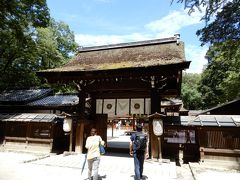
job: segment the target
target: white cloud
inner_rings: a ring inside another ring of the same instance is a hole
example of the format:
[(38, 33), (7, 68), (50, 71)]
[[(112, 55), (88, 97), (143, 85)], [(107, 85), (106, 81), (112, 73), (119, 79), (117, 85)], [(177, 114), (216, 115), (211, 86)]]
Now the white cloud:
[(173, 11), (171, 12), (166, 16), (158, 20), (153, 21), (147, 24), (142, 28), (144, 30), (140, 33), (135, 33), (124, 35), (102, 35), (80, 34), (76, 34), (76, 40), (80, 45), (85, 46), (91, 46), (98, 45), (111, 44), (134, 41), (151, 39), (158, 38), (168, 37), (172, 36), (179, 31), (184, 27), (196, 24), (201, 23), (200, 20), (202, 16), (201, 12), (196, 12), (189, 16), (186, 10), (183, 10), (179, 11)]
[[(181, 11), (173, 11), (166, 16), (159, 20), (153, 21), (147, 24), (143, 27), (143, 31), (139, 33), (134, 33), (123, 35), (102, 35), (80, 34), (75, 35), (76, 42), (82, 46), (93, 46), (122, 43), (138, 41), (152, 39), (169, 37), (180, 31), (184, 27), (201, 23), (200, 20), (203, 15), (199, 12), (193, 12), (190, 17), (185, 9)], [(190, 67), (186, 72), (198, 73), (202, 73), (203, 65), (207, 63), (204, 57), (206, 53), (207, 49), (203, 47), (194, 45), (186, 45), (185, 50), (187, 60), (192, 61)]]
[(100, 2), (107, 3), (111, 1), (112, 0), (96, 0), (94, 1)]
[(191, 61), (190, 68), (186, 70), (186, 72), (191, 73), (201, 73), (204, 67), (207, 63), (207, 60), (205, 58), (206, 53), (208, 48), (207, 47), (203, 47), (194, 45), (186, 45), (185, 48), (186, 60)]
[(128, 42), (139, 41), (149, 39), (153, 38), (151, 37), (150, 37), (146, 34), (134, 33), (126, 35), (97, 35), (83, 34), (79, 34), (75, 35), (76, 42), (82, 46), (96, 46), (101, 45), (114, 44)]
[(145, 25), (145, 28), (151, 31), (155, 32), (159, 34), (160, 32), (161, 36), (172, 35), (177, 32), (184, 27), (192, 25), (201, 23), (200, 20), (202, 16), (203, 15), (199, 12), (192, 13), (190, 17), (185, 9), (181, 11), (173, 11), (166, 16), (159, 20), (156, 20), (149, 23)]

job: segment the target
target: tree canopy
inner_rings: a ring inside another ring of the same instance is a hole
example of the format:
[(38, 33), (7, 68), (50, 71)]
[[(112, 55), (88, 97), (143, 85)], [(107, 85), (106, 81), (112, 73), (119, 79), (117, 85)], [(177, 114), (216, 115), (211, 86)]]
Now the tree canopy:
[[(215, 20), (209, 24), (205, 27), (197, 31), (197, 35), (200, 36), (200, 41), (202, 42), (202, 46), (203, 45), (207, 43), (213, 44), (216, 43), (224, 42), (228, 40), (235, 41), (238, 41), (240, 38), (240, 0), (235, 0), (232, 2), (230, 2), (225, 5), (219, 13), (217, 13)], [(228, 41), (228, 44), (232, 42)]]
[[(204, 27), (196, 32), (196, 33), (200, 38), (202, 45), (209, 44), (209, 49), (207, 53), (208, 63), (207, 68), (203, 71), (201, 79), (199, 83), (198, 91), (202, 95), (203, 107), (206, 108), (212, 107), (224, 102), (232, 100), (240, 96), (240, 70), (239, 72), (240, 66), (240, 0), (224, 1), (226, 0), (214, 0), (210, 1), (204, 0), (201, 1), (197, 0), (180, 0), (176, 2), (185, 2), (185, 8), (190, 8), (191, 13), (195, 7), (202, 8), (206, 8), (206, 13), (203, 19), (205, 19), (207, 23)], [(209, 21), (212, 15), (216, 14), (215, 19)]]
[(23, 1), (15, 0), (2, 0), (0, 4), (0, 70), (1, 74), (0, 79), (0, 90), (16, 88), (27, 88), (39, 85), (40, 81), (36, 75), (35, 72), (41, 69), (52, 68), (56, 67), (68, 61), (76, 50), (77, 46), (74, 40), (74, 35), (69, 26), (62, 22), (57, 22), (53, 19), (50, 19), (49, 11), (45, 0), (21, 0)]
[(240, 64), (240, 41), (236, 41), (235, 43), (226, 41), (222, 43), (217, 43), (211, 46), (208, 51), (209, 64), (205, 71), (202, 74), (202, 76), (199, 89), (202, 94), (202, 98), (205, 105), (205, 107), (211, 107), (221, 103), (232, 100), (240, 96), (240, 70), (239, 72)]
[(201, 78), (201, 75), (196, 73), (195, 74), (191, 73), (183, 73), (182, 86), (181, 93), (181, 97), (183, 101), (184, 106), (185, 108), (193, 110), (194, 109), (201, 109), (203, 104), (202, 103), (202, 96), (198, 89)]
[(232, 100), (240, 96), (240, 70), (239, 72), (240, 66), (240, 0), (234, 0), (234, 1), (227, 3), (223, 8), (217, 15), (215, 21), (214, 21), (202, 29), (197, 31), (197, 36), (198, 34), (203, 45), (209, 42), (210, 47), (207, 53), (207, 57), (209, 62), (208, 66), (202, 75), (202, 79), (200, 83), (200, 87), (199, 89), (202, 94), (203, 101), (206, 107), (211, 107), (224, 102)]
[(71, 57), (76, 50), (78, 46), (74, 38), (74, 34), (70, 29), (68, 25), (63, 22), (57, 22), (53, 19), (50, 20), (50, 25), (46, 28), (37, 28), (36, 41), (38, 50), (38, 54), (37, 61), (39, 64), (39, 69), (55, 68), (67, 62)]
[(0, 5), (0, 46), (1, 70), (5, 73), (9, 66), (13, 65), (14, 61), (24, 56), (24, 54), (31, 50), (30, 45), (32, 48), (35, 44), (32, 38), (35, 28), (40, 27), (45, 27), (48, 25), (50, 16), (49, 15), (49, 11), (46, 4), (46, 0), (25, 0), (21, 1), (17, 0), (1, 0)]
[(228, 0), (195, 0), (172, 0), (172, 4), (175, 1), (175, 2), (180, 3), (184, 3), (184, 7), (187, 9), (189, 9), (189, 14), (190, 14), (196, 11), (196, 9), (200, 11), (203, 9), (205, 10), (205, 15), (202, 17), (203, 21), (204, 19), (207, 23), (215, 13), (225, 5), (228, 1)]

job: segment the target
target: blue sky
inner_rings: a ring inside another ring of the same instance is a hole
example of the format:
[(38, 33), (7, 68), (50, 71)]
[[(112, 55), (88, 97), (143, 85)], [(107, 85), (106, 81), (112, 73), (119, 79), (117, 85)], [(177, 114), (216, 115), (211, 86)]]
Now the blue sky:
[(71, 30), (74, 32), (76, 41), (80, 46), (91, 46), (129, 42), (152, 39), (170, 37), (176, 33), (180, 33), (181, 39), (185, 44), (185, 49), (186, 59), (192, 62), (187, 72), (200, 73), (203, 67), (207, 62), (204, 58), (207, 48), (207, 47), (201, 47), (196, 32), (199, 29), (204, 26), (204, 21), (200, 21), (203, 14), (198, 11), (196, 11), (189, 16), (188, 14), (188, 10), (184, 10), (183, 4), (174, 3), (171, 5), (171, 0), (47, 0), (48, 7), (49, 7), (51, 16), (58, 21), (63, 21), (69, 25)]

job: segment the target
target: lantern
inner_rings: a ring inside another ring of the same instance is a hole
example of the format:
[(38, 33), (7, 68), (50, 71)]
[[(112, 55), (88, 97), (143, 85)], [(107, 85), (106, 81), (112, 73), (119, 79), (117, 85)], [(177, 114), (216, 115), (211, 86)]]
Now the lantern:
[(72, 119), (70, 118), (65, 118), (63, 124), (63, 131), (67, 133), (71, 131), (72, 127)]
[(166, 116), (162, 114), (160, 114), (156, 112), (157, 113), (147, 116), (152, 119), (153, 132), (155, 136), (156, 134), (158, 141), (158, 159), (160, 163), (162, 159), (162, 154), (161, 141), (161, 137), (160, 137), (163, 133), (163, 122), (162, 117)]
[(163, 133), (163, 123), (161, 119), (153, 119), (153, 131), (156, 136), (161, 136)]

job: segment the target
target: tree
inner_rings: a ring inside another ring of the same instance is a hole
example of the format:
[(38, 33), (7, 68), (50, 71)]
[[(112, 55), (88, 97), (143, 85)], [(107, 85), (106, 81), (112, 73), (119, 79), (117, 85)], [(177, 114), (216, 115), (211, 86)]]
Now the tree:
[(201, 75), (200, 74), (184, 73), (183, 76), (181, 93), (181, 97), (183, 101), (184, 107), (188, 109), (194, 110), (197, 109), (201, 109), (202, 105), (201, 94), (198, 89), (199, 83), (201, 79)]
[(49, 12), (45, 0), (31, 0), (27, 1), (25, 0), (21, 1), (17, 0), (1, 0), (0, 5), (0, 50), (1, 68), (1, 72), (5, 73), (9, 66), (11, 66), (13, 62), (22, 56), (22, 52), (26, 52), (32, 48), (35, 44), (33, 41), (32, 36), (36, 27), (47, 27), (49, 20)]
[(228, 0), (195, 0), (172, 0), (172, 4), (175, 1), (178, 3), (184, 3), (184, 7), (187, 9), (189, 9), (189, 14), (193, 13), (197, 8), (200, 11), (202, 11), (202, 9), (205, 9), (205, 15), (201, 18), (207, 22), (209, 21), (212, 16), (228, 2)]
[[(72, 56), (76, 51), (78, 46), (74, 38), (74, 34), (70, 29), (68, 25), (63, 22), (57, 22), (53, 19), (51, 19), (50, 24), (50, 26), (46, 28), (38, 28), (37, 31), (37, 37), (36, 41), (38, 46), (38, 57), (37, 57), (39, 64), (39, 68), (37, 69), (46, 69), (58, 67), (64, 64), (69, 61), (72, 57)], [(51, 88), (53, 88), (56, 92), (67, 93), (71, 92), (75, 92), (74, 86), (71, 83), (67, 85), (65, 84), (51, 84)]]
[(63, 22), (57, 22), (53, 19), (51, 19), (49, 27), (45, 28), (37, 28), (37, 32), (36, 41), (38, 49), (38, 55), (39, 69), (55, 68), (69, 61), (73, 54), (76, 50), (78, 46), (74, 38), (74, 34), (70, 29), (68, 25)]
[[(197, 35), (200, 36), (201, 45), (209, 44), (210, 46), (207, 55), (209, 64), (205, 71), (203, 72), (201, 81), (200, 82), (199, 90), (202, 95), (203, 102), (205, 108), (212, 107), (224, 102), (232, 100), (240, 96), (240, 91), (239, 93), (240, 85), (240, 71), (239, 73), (240, 65), (240, 55), (239, 51), (240, 47), (240, 0), (232, 0), (231, 2), (222, 0), (214, 0), (210, 1), (204, 0), (201, 1), (197, 0), (180, 0), (176, 2), (185, 2), (185, 7), (190, 9), (190, 13), (193, 11), (194, 7), (201, 7), (206, 8), (206, 15), (202, 18), (206, 20), (206, 26), (203, 28), (197, 31)], [(215, 19), (211, 22), (209, 21), (211, 16), (216, 15)]]
[[(213, 22), (209, 24), (205, 27), (204, 28), (197, 31), (197, 35), (200, 36), (200, 40), (204, 46), (207, 43), (213, 44), (227, 41), (229, 43), (236, 41), (240, 40), (240, 0), (235, 0), (232, 2), (230, 2), (226, 4), (223, 8), (221, 12), (217, 13), (216, 18)], [(232, 40), (230, 41), (227, 40)]]
[[(30, 39), (26, 43), (22, 51), (15, 51), (16, 54), (12, 54), (16, 57), (12, 63), (8, 66), (7, 70), (0, 78), (0, 89), (13, 88), (27, 88), (40, 85), (40, 81), (35, 72), (41, 69), (54, 68), (59, 66), (69, 61), (76, 50), (77, 46), (74, 39), (74, 35), (72, 31), (70, 31), (69, 26), (62, 22), (57, 22), (53, 19), (51, 19), (48, 27), (44, 28), (40, 27), (36, 28), (35, 32), (29, 37)], [(13, 36), (11, 45), (14, 46), (14, 42), (17, 41)], [(0, 64), (1, 68), (5, 64)]]
[(210, 47), (207, 54), (209, 59), (209, 64), (205, 71), (202, 74), (202, 78), (200, 82), (200, 86), (199, 89), (203, 96), (202, 96), (205, 107), (211, 107), (224, 102), (232, 100), (240, 96), (240, 73), (239, 68), (240, 70), (240, 41), (236, 41), (235, 43), (227, 41), (223, 43), (216, 43)]
[(197, 35), (199, 35), (203, 45), (210, 42), (210, 47), (207, 53), (209, 64), (205, 71), (203, 73), (202, 78), (199, 89), (203, 96), (203, 100), (205, 103), (206, 107), (211, 107), (224, 102), (232, 100), (240, 96), (240, 80), (240, 71), (239, 73), (240, 65), (240, 0), (234, 0), (233, 2), (229, 2), (223, 7), (222, 11), (218, 13), (215, 20), (204, 28), (197, 31)]
[(33, 38), (35, 31), (37, 27), (46, 27), (49, 22), (49, 12), (45, 0), (21, 0), (23, 1), (15, 0), (1, 0), (0, 3), (0, 74), (1, 72), (0, 81), (0, 89), (4, 89), (10, 84), (14, 85), (15, 83), (19, 85), (23, 83), (27, 85), (32, 85), (28, 80), (27, 76), (33, 76), (31, 69), (33, 69), (31, 62), (36, 56), (36, 44)]

